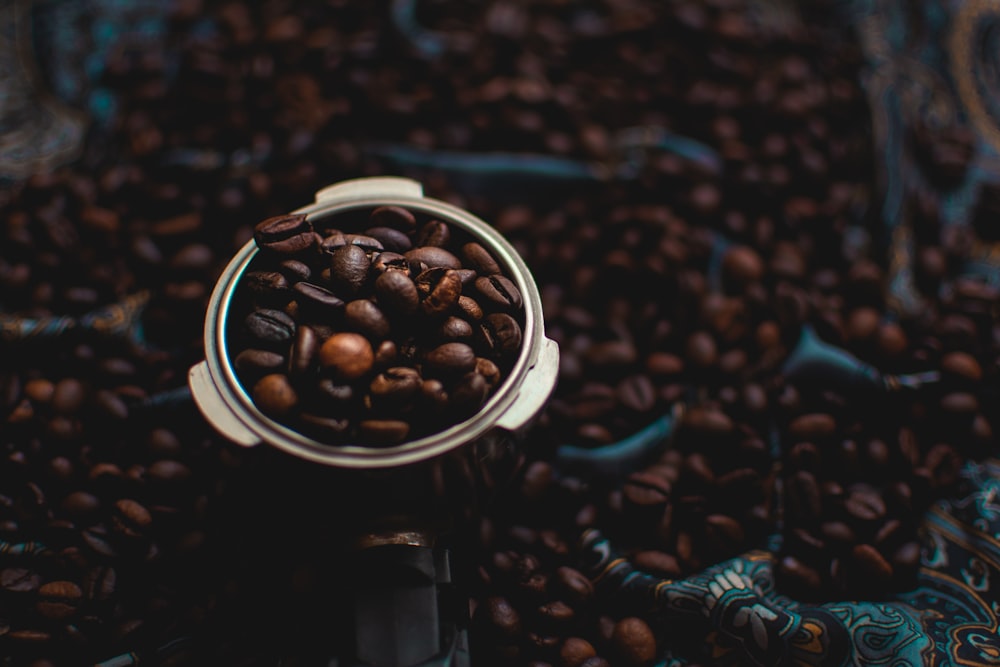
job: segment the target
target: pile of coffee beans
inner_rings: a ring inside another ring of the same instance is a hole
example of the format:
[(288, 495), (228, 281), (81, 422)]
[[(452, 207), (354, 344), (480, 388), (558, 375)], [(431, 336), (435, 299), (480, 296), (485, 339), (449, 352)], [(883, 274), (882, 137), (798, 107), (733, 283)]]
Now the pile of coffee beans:
[(452, 225), (396, 206), (382, 206), (368, 212), (361, 221), (356, 213), (328, 216), (315, 223), (304, 214), (273, 217), (256, 225), (254, 238), (260, 252), (240, 279), (231, 313), (229, 352), (240, 379), (262, 413), (329, 444), (392, 445), (433, 433), (473, 416), (506, 378), (521, 349), (524, 308), (521, 292), (486, 248)]
[[(209, 293), (227, 261), (274, 215), (233, 319), (231, 355), (248, 392), (271, 374), (288, 380), (268, 380), (269, 413), (318, 438), (342, 443), (341, 423), (305, 424), (315, 402), (349, 400), (381, 421), (420, 425), (371, 394), (446, 380), (425, 373), (426, 353), (469, 333), (418, 327), (422, 350), (397, 336), (412, 319), (396, 314), (377, 291), (375, 265), (405, 235), (413, 246), (433, 220), (419, 217), (411, 230), (365, 219), (348, 224), (322, 222), (318, 240), (286, 215), (333, 181), (365, 175), (413, 175), (430, 196), (469, 208), (510, 239), (531, 268), (543, 298), (546, 333), (561, 345), (561, 377), (549, 408), (523, 447), (529, 459), (515, 488), (497, 500), (475, 530), (456, 536), (453, 562), (468, 594), (475, 665), (645, 665), (669, 651), (702, 663), (698, 633), (661, 626), (645, 610), (613, 608), (591, 591), (574, 549), (580, 530), (595, 525), (641, 569), (668, 578), (685, 576), (761, 543), (768, 533), (784, 537), (777, 568), (779, 590), (804, 600), (888, 596), (911, 585), (919, 515), (935, 498), (954, 492), (958, 468), (966, 460), (995, 454), (1000, 379), (996, 286), (964, 275), (980, 241), (989, 241), (997, 192), (984, 187), (969, 226), (947, 219), (936, 196), (959, 182), (975, 156), (975, 136), (964, 128), (917, 124), (899, 136), (916, 162), (901, 193), (911, 231), (917, 312), (901, 310), (885, 294), (895, 284), (881, 225), (867, 92), (859, 85), (866, 63), (855, 34), (838, 28), (829, 3), (801, 3), (792, 13), (747, 0), (671, 0), (666, 2), (415, 2), (416, 31), (379, 3), (179, 0), (167, 17), (171, 52), (148, 53), (137, 47), (108, 52), (101, 84), (118, 100), (115, 125), (99, 129), (78, 163), (0, 189), (0, 306), (21, 318), (76, 317), (139, 294), (149, 295), (133, 340), (77, 329), (56, 340), (17, 340), (4, 326), (0, 368), (0, 654), (33, 666), (92, 663), (133, 652), (158, 661), (160, 647), (181, 652), (175, 663), (327, 664), (330, 633), (351, 620), (314, 612), (343, 597), (334, 555), (344, 536), (327, 534), (320, 510), (345, 510), (283, 501), (246, 479), (265, 457), (216, 435), (192, 409), (151, 400), (184, 386), (189, 367), (204, 358), (203, 325)], [(859, 401), (832, 388), (788, 381), (780, 370), (804, 327), (887, 373), (939, 371), (943, 380), (930, 390)], [(537, 172), (413, 169), (370, 147), (395, 143), (413, 149), (480, 154), (504, 150), (577, 159), (607, 181), (568, 183)], [(621, 479), (574, 477), (552, 464), (560, 444), (599, 447), (634, 433), (681, 406), (673, 440)], [(621, 129), (657, 129), (697, 142), (623, 143)], [(464, 281), (459, 301), (521, 318)], [(473, 356), (508, 371), (478, 343), (477, 324), (452, 310), (470, 326)], [(408, 260), (409, 275), (422, 305), (434, 291)], [(397, 362), (377, 366), (382, 342), (393, 341)], [(304, 240), (312, 260), (278, 258)], [(347, 381), (371, 347), (369, 376)], [(353, 294), (357, 265), (368, 262), (368, 281)], [(281, 418), (290, 386), (302, 407)], [(348, 234), (370, 236), (383, 246), (346, 241)], [(471, 269), (458, 238), (449, 251)]]

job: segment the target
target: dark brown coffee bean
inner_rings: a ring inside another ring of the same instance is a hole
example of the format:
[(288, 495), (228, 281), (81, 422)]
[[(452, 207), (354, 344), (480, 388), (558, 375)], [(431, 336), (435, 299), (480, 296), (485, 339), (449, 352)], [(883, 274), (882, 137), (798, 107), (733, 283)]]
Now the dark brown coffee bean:
[(453, 316), (448, 316), (441, 324), (438, 328), (436, 334), (444, 341), (467, 342), (473, 337), (474, 331), (472, 325), (464, 319)]
[(385, 251), (377, 255), (372, 261), (371, 268), (376, 277), (390, 271), (400, 271), (409, 277), (410, 273), (410, 267), (409, 263), (403, 255), (395, 252)]
[(475, 617), (481, 627), (493, 638), (509, 641), (515, 641), (521, 638), (522, 630), (522, 624), (520, 616), (514, 607), (506, 598), (493, 596), (486, 599), (476, 609)]
[(312, 271), (308, 264), (295, 259), (286, 259), (278, 264), (278, 269), (291, 283), (303, 281), (309, 281)]
[(492, 361), (481, 357), (477, 357), (476, 362), (476, 373), (484, 377), (491, 390), (496, 388), (503, 378), (501, 371), (497, 365)]
[(661, 509), (665, 507), (671, 496), (671, 485), (667, 480), (659, 476), (643, 472), (639, 472), (630, 474), (622, 489), (623, 499), (627, 504), (638, 508), (653, 507)]
[(345, 418), (339, 418), (323, 415), (319, 415), (303, 412), (298, 415), (297, 421), (305, 432), (319, 439), (327, 441), (339, 441), (350, 431), (351, 422)]
[(743, 544), (745, 533), (739, 521), (725, 514), (711, 514), (706, 516), (704, 525), (706, 542), (717, 554), (728, 555), (734, 554)]
[(647, 550), (638, 552), (632, 557), (633, 564), (639, 569), (658, 577), (672, 580), (678, 578), (682, 575), (682, 571), (676, 557), (663, 551)]
[(718, 353), (716, 344), (714, 339), (708, 332), (698, 331), (689, 336), (685, 347), (686, 353), (686, 358), (691, 364), (697, 368), (704, 369), (714, 366), (718, 358)]
[(400, 356), (397, 344), (390, 340), (385, 340), (378, 345), (375, 351), (375, 368), (386, 368), (392, 365), (395, 365)]
[(649, 664), (657, 657), (657, 646), (655, 637), (647, 622), (637, 617), (627, 617), (618, 621), (615, 625), (612, 636), (612, 644), (617, 655), (621, 657), (625, 664), (639, 666)]
[(482, 296), (482, 303), (497, 308), (508, 310), (520, 310), (523, 304), (521, 293), (511, 280), (500, 274), (478, 277), (474, 283), (477, 293)]
[(832, 415), (821, 413), (814, 413), (800, 416), (793, 420), (789, 425), (787, 431), (789, 435), (797, 441), (804, 440), (817, 441), (832, 436), (836, 429), (836, 423)]
[(30, 593), (36, 591), (41, 584), (41, 577), (36, 573), (28, 569), (16, 567), (9, 567), (0, 571), (0, 589), (14, 593)]
[(832, 544), (838, 544), (846, 546), (850, 546), (857, 542), (857, 534), (850, 526), (841, 521), (824, 522), (820, 526), (820, 532), (824, 540)]
[(296, 328), (295, 320), (282, 311), (270, 309), (262, 309), (250, 313), (245, 320), (245, 329), (252, 339), (263, 347), (268, 348), (280, 349), (291, 344), (295, 334)]
[(299, 377), (308, 373), (314, 368), (319, 348), (319, 339), (314, 329), (306, 325), (302, 325), (297, 328), (296, 336), (289, 355), (288, 372), (291, 377)]
[(52, 581), (41, 586), (38, 592), (39, 598), (35, 606), (37, 612), (48, 620), (61, 621), (71, 618), (76, 614), (84, 593), (77, 584), (69, 581)]
[(409, 251), (412, 247), (412, 243), (409, 237), (403, 232), (393, 228), (384, 226), (368, 228), (364, 234), (377, 240), (382, 245), (385, 250), (393, 252), (402, 253)]
[(721, 269), (723, 284), (729, 293), (741, 293), (749, 285), (760, 281), (764, 274), (764, 265), (760, 257), (754, 249), (746, 246), (732, 246), (723, 256)]
[(284, 355), (272, 351), (255, 349), (242, 350), (233, 360), (234, 366), (241, 377), (253, 378), (283, 370), (287, 364)]
[(436, 379), (426, 379), (422, 382), (421, 389), (421, 396), (422, 402), (432, 413), (441, 414), (447, 409), (449, 402), (448, 394), (442, 382)]
[(460, 295), (456, 303), (458, 311), (467, 321), (474, 322), (480, 320), (484, 314), (482, 309), (476, 301), (470, 297)]
[(452, 377), (466, 374), (474, 370), (476, 365), (476, 356), (472, 348), (468, 344), (452, 342), (443, 344), (427, 352), (424, 358), (424, 364), (427, 374), (433, 377)]
[(466, 265), (473, 269), (481, 276), (488, 276), (501, 273), (500, 267), (496, 261), (489, 252), (479, 243), (471, 242), (462, 246), (461, 251), (461, 255)]
[(253, 295), (257, 303), (266, 307), (282, 307), (291, 297), (289, 290), (290, 285), (286, 277), (278, 271), (250, 271), (245, 273), (241, 281)]
[(416, 226), (416, 220), (411, 212), (401, 207), (395, 206), (384, 206), (379, 207), (372, 211), (370, 218), (371, 223), (376, 226), (383, 226), (404, 232), (412, 231)]
[(420, 389), (422, 385), (422, 380), (419, 374), (415, 369), (407, 367), (393, 367), (377, 375), (372, 381), (369, 388), (374, 406), (399, 406), (412, 400)]
[(893, 566), (882, 556), (876, 548), (868, 544), (859, 544), (854, 546), (851, 553), (853, 562), (861, 574), (883, 585), (893, 576)]
[(559, 600), (546, 603), (538, 607), (535, 613), (538, 624), (545, 630), (558, 632), (571, 626), (575, 618), (574, 609), (565, 603)]
[(345, 323), (349, 328), (362, 334), (374, 341), (380, 341), (388, 337), (391, 332), (391, 325), (387, 317), (375, 303), (368, 299), (359, 299), (347, 303), (345, 307)]
[(52, 408), (59, 414), (68, 415), (77, 413), (83, 406), (86, 401), (87, 392), (83, 383), (79, 380), (75, 378), (65, 378), (56, 383), (52, 396), (51, 403)]
[(474, 414), (481, 406), (489, 393), (489, 385), (483, 376), (475, 372), (471, 372), (464, 375), (453, 387), (449, 395), (451, 408), (455, 410), (458, 415), (465, 416)]
[(433, 316), (441, 315), (450, 310), (455, 306), (462, 290), (461, 281), (456, 271), (448, 269), (432, 268), (418, 275), (414, 282), (421, 296), (421, 309), (426, 315)]
[(973, 383), (978, 382), (982, 379), (982, 368), (975, 358), (970, 354), (963, 352), (951, 352), (942, 357), (941, 364), (942, 371), (954, 378), (960, 378)]
[(493, 313), (485, 317), (480, 324), (478, 331), (479, 338), (484, 348), (496, 356), (508, 356), (520, 350), (522, 339), (521, 327), (513, 317), (504, 313)]
[(152, 517), (149, 511), (141, 504), (131, 499), (120, 499), (115, 503), (112, 518), (113, 526), (117, 532), (126, 537), (133, 538), (141, 537), (149, 527), (152, 521)]
[(377, 278), (375, 285), (375, 290), (379, 301), (379, 305), (393, 312), (401, 314), (411, 314), (416, 311), (420, 303), (417, 288), (411, 279), (401, 271), (388, 271)]
[(624, 379), (617, 387), (617, 393), (620, 403), (629, 410), (639, 413), (644, 413), (652, 410), (656, 402), (655, 388), (649, 378), (643, 375), (633, 375)]
[(60, 504), (60, 509), (75, 520), (79, 520), (88, 517), (96, 515), (101, 507), (101, 501), (94, 495), (84, 491), (75, 491), (66, 496)]
[(320, 363), (325, 372), (330, 373), (334, 380), (343, 381), (352, 381), (362, 377), (371, 371), (374, 364), (374, 352), (369, 342), (363, 336), (353, 333), (337, 333), (326, 340), (320, 349), (319, 356)]
[(787, 509), (792, 517), (795, 517), (798, 522), (806, 525), (810, 525), (819, 518), (822, 512), (822, 501), (819, 486), (814, 476), (806, 471), (796, 471), (788, 481), (788, 502)]
[(265, 414), (276, 419), (280, 419), (287, 416), (293, 412), (297, 406), (299, 401), (298, 395), (285, 374), (268, 374), (255, 383), (251, 392), (254, 403)]
[(844, 507), (850, 517), (859, 525), (871, 525), (881, 520), (886, 515), (886, 508), (885, 504), (877, 492), (870, 490), (860, 490), (850, 493), (844, 502)]
[[(420, 229), (415, 242), (415, 246), (445, 247), (449, 243), (451, 236), (450, 229), (447, 224), (439, 220), (432, 220), (427, 223)], [(452, 268), (459, 268), (454, 266)]]
[(822, 590), (823, 581), (819, 572), (791, 555), (787, 555), (781, 558), (776, 569), (776, 576), (783, 590), (792, 596), (801, 599), (814, 599)]
[(594, 589), (590, 580), (577, 570), (564, 566), (557, 568), (549, 582), (553, 594), (559, 598), (575, 606), (587, 604), (594, 597)]
[(559, 653), (561, 667), (579, 667), (587, 660), (596, 656), (596, 651), (592, 645), (585, 639), (577, 637), (570, 637), (564, 641)]
[(407, 421), (395, 420), (363, 420), (359, 422), (360, 435), (364, 442), (373, 445), (388, 445), (397, 444), (405, 440), (410, 430), (410, 425)]
[(344, 235), (344, 239), (347, 244), (356, 246), (360, 248), (368, 254), (376, 253), (385, 250), (380, 241), (368, 235), (348, 233)]
[(263, 250), (283, 254), (292, 254), (301, 252), (313, 246), (317, 241), (311, 225), (305, 214), (293, 214), (269, 218), (257, 224), (254, 230), (254, 239), (259, 247)]
[(342, 297), (355, 296), (367, 280), (371, 263), (364, 249), (358, 245), (346, 245), (333, 251), (330, 261), (331, 277), (331, 282), (334, 292)]
[(107, 601), (115, 595), (117, 586), (117, 571), (112, 567), (100, 566), (92, 568), (88, 572), (84, 581), (83, 591), (86, 598), (92, 602), (98, 603), (102, 603)]
[(458, 269), (462, 268), (460, 260), (452, 253), (440, 247), (429, 245), (424, 245), (414, 248), (404, 254), (404, 256), (411, 265), (424, 264), (429, 268), (440, 267), (451, 269)]
[(326, 317), (344, 307), (344, 301), (332, 292), (319, 285), (303, 282), (294, 284), (292, 290), (300, 307), (320, 316)]

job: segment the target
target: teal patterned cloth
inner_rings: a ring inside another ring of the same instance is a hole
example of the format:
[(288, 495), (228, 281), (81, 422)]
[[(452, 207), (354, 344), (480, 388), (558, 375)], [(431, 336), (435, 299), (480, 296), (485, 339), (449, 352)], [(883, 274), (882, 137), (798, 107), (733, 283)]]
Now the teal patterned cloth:
[[(661, 580), (634, 569), (596, 529), (582, 538), (589, 571), (600, 593), (616, 606), (652, 615), (668, 627), (679, 623), (690, 624), (692, 635), (706, 638), (702, 649), (714, 665), (956, 665), (983, 666), (1000, 664), (1000, 637), (997, 632), (999, 607), (994, 586), (1000, 576), (1000, 460), (990, 460), (980, 464), (969, 464), (963, 472), (964, 496), (938, 503), (928, 514), (924, 525), (922, 563), (916, 589), (881, 602), (834, 602), (817, 605), (799, 603), (775, 592), (773, 576), (774, 554), (768, 551), (755, 551), (720, 564), (684, 581)], [(674, 667), (690, 663), (668, 655), (661, 664)]]

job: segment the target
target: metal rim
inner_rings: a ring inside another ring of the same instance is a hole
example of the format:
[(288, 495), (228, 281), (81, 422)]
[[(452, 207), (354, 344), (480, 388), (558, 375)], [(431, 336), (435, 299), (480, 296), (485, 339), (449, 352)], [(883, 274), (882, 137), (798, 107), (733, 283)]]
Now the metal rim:
[(530, 270), (514, 248), (489, 224), (468, 212), (442, 201), (426, 198), (380, 197), (334, 202), (320, 202), (298, 210), (315, 221), (355, 209), (388, 205), (397, 205), (437, 217), (464, 230), (488, 249), (521, 291), (524, 304), (524, 327), (521, 352), (506, 379), (476, 415), (437, 433), (390, 447), (376, 447), (357, 445), (330, 445), (308, 437), (267, 417), (255, 405), (237, 378), (226, 348), (226, 336), (231, 299), (244, 272), (259, 251), (252, 239), (240, 249), (222, 272), (210, 299), (206, 320), (204, 344), (209, 372), (225, 403), (238, 419), (266, 444), (303, 459), (334, 466), (353, 468), (380, 468), (408, 464), (431, 458), (476, 439), (492, 428), (498, 419), (515, 401), (522, 380), (536, 361), (543, 338), (541, 299)]

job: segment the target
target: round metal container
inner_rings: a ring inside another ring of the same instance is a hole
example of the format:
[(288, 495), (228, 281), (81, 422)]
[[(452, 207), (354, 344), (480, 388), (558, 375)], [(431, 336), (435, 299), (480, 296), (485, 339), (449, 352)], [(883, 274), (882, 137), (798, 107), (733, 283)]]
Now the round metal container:
[(466, 211), (442, 201), (425, 198), (420, 183), (404, 178), (379, 177), (346, 181), (318, 191), (314, 203), (298, 210), (314, 222), (354, 209), (396, 205), (435, 217), (465, 232), (490, 251), (524, 296), (523, 348), (507, 377), (475, 416), (439, 432), (392, 447), (323, 444), (267, 417), (256, 407), (235, 374), (227, 344), (230, 302), (243, 274), (259, 250), (252, 239), (232, 258), (220, 277), (211, 296), (206, 317), (204, 342), (206, 359), (190, 369), (189, 382), (195, 401), (205, 418), (221, 433), (239, 445), (250, 446), (264, 443), (304, 460), (340, 468), (361, 469), (395, 468), (431, 460), (458, 448), (487, 439), (496, 439), (496, 429), (516, 434), (538, 413), (555, 385), (559, 358), (558, 345), (544, 336), (541, 300), (530, 271), (513, 247), (490, 225)]

